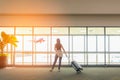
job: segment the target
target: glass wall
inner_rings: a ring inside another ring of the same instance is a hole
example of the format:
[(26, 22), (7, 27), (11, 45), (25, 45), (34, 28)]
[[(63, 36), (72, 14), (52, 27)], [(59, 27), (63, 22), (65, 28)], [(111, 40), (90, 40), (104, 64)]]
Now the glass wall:
[(104, 33), (105, 35), (104, 31), (104, 27), (88, 27), (88, 37), (87, 41), (88, 47), (88, 65), (93, 65), (91, 64), (98, 65), (104, 64), (104, 62), (105, 58), (103, 54), (105, 54), (105, 53), (104, 45), (105, 47), (104, 43), (105, 37)]
[(107, 61), (109, 65), (119, 65), (120, 63), (120, 53), (119, 55), (120, 51), (120, 27), (107, 27), (106, 29), (106, 33), (108, 40), (107, 38), (108, 41), (106, 42), (108, 42), (106, 46), (107, 46), (108, 50), (107, 48), (107, 53), (106, 53), (108, 57), (108, 60)]
[(86, 63), (86, 51), (85, 53), (86, 49), (86, 28), (84, 27), (70, 27), (70, 55), (71, 59), (70, 57), (70, 62), (73, 60), (75, 60), (79, 62), (80, 64), (85, 65)]
[(18, 47), (15, 48), (12, 46), (10, 44), (5, 47), (5, 52), (7, 52), (9, 54), (8, 59), (8, 64), (11, 65), (31, 65), (29, 66), (36, 65), (52, 65), (53, 63), (55, 54), (54, 47), (57, 38), (60, 38), (61, 42), (67, 53), (70, 58), (69, 60), (63, 54), (62, 63), (64, 65), (70, 65), (70, 63), (72, 60), (76, 60), (79, 64), (86, 65), (104, 65), (102, 66), (111, 65), (120, 65), (120, 27), (101, 27), (96, 26), (84, 27), (80, 26), (74, 27), (76, 26), (71, 27), (67, 27), (63, 26), (55, 27), (54, 26), (50, 27), (42, 27), (36, 26), (38, 27), (0, 27), (0, 32), (3, 31), (4, 31), (8, 34), (17, 36), (17, 39), (20, 41), (16, 44), (18, 44)]

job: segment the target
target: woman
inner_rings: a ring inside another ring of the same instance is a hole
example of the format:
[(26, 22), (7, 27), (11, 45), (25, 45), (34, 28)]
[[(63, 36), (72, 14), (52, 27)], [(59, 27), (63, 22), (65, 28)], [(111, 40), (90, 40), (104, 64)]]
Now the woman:
[[(56, 43), (54, 49), (55, 50), (56, 54), (55, 54), (55, 59), (51, 70), (50, 70), (52, 72), (55, 66), (55, 64), (56, 64), (57, 60), (59, 58), (59, 66), (58, 66), (58, 70), (60, 72), (60, 67), (61, 67), (61, 60), (62, 60), (63, 53), (62, 50), (64, 51), (64, 53), (66, 54), (65, 50), (60, 42), (60, 39), (59, 38), (56, 40)], [(63, 49), (61, 50), (61, 49)], [(67, 56), (67, 55), (66, 55)]]

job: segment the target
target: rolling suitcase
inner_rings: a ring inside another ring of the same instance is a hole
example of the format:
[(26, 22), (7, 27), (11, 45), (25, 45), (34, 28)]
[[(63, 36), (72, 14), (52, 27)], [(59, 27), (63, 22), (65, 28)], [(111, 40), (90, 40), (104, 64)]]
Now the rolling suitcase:
[(72, 61), (71, 64), (71, 65), (76, 71), (77, 72), (81, 72), (81, 70), (83, 70), (82, 66), (77, 63), (76, 61)]

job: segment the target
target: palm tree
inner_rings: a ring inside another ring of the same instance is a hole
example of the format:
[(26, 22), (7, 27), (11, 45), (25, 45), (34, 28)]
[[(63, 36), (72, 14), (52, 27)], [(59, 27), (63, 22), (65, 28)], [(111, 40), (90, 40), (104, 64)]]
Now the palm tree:
[(7, 56), (8, 55), (4, 54), (4, 49), (7, 44), (10, 44), (15, 46), (16, 48), (17, 46), (16, 42), (17, 43), (18, 42), (17, 38), (13, 35), (9, 35), (2, 31), (1, 33), (0, 46), (0, 52), (1, 50), (0, 54), (1, 52), (0, 57), (0, 68), (2, 68), (6, 67), (7, 61)]
[(1, 34), (0, 44), (0, 48), (2, 55), (4, 53), (4, 49), (7, 44), (10, 44), (16, 47), (17, 47), (17, 44), (16, 43), (18, 42), (17, 38), (13, 35), (9, 35), (2, 31)]

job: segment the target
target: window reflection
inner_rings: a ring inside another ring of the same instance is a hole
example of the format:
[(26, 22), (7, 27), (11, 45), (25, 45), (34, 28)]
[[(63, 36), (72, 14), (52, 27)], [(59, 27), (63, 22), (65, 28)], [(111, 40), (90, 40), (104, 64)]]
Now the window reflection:
[(110, 64), (120, 64), (120, 54), (116, 54), (114, 53), (110, 55)]

